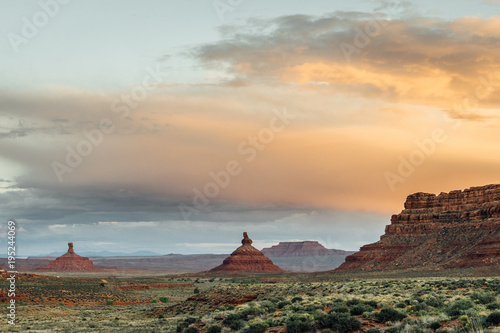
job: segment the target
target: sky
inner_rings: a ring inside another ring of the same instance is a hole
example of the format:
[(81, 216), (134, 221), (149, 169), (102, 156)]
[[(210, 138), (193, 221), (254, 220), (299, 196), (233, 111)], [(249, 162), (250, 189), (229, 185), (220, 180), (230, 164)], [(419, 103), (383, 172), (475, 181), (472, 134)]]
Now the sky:
[(329, 248), (353, 250), (379, 239), (392, 214), (400, 213), (407, 195), (417, 192), (437, 193), (500, 182), (499, 112), (500, 102), (500, 0), (426, 1), (367, 0), (354, 2), (317, 0), (305, 1), (224, 0), (206, 1), (70, 0), (0, 1), (0, 163), (0, 247), (7, 247), (7, 221), (17, 220), (17, 255), (38, 255), (65, 250), (69, 241), (75, 242), (75, 251), (155, 252), (160, 253), (230, 253), (239, 243), (245, 230), (259, 249), (284, 241), (317, 240)]

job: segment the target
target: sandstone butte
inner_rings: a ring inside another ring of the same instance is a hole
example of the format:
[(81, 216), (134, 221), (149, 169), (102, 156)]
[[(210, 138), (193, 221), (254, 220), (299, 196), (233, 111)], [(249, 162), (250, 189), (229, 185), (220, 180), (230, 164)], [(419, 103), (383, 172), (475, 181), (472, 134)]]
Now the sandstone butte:
[(226, 258), (220, 266), (214, 268), (209, 272), (278, 272), (283, 271), (279, 266), (274, 265), (272, 261), (261, 252), (251, 245), (252, 241), (248, 236), (246, 232), (243, 233), (242, 245), (233, 252), (230, 256)]
[(73, 247), (73, 243), (69, 242), (68, 245), (68, 251), (63, 255), (55, 259), (45, 266), (37, 268), (37, 270), (42, 271), (70, 271), (89, 272), (98, 271), (99, 269), (93, 265), (92, 261), (87, 257), (83, 257), (75, 253)]
[(346, 251), (334, 249), (328, 249), (316, 241), (302, 241), (300, 242), (282, 242), (269, 248), (265, 248), (261, 251), (265, 256), (272, 257), (291, 257), (314, 256), (344, 255), (355, 253), (351, 251)]
[(486, 269), (498, 269), (500, 265), (500, 185), (488, 185), (479, 187), (473, 187), (462, 191), (458, 190), (438, 195), (420, 192), (407, 196), (403, 212), (392, 216), (390, 225), (386, 225), (385, 232), (378, 242), (363, 246), (360, 251), (347, 257), (345, 262), (336, 270), (344, 271), (392, 270), (399, 269), (424, 270), (437, 270), (473, 267), (482, 267)]

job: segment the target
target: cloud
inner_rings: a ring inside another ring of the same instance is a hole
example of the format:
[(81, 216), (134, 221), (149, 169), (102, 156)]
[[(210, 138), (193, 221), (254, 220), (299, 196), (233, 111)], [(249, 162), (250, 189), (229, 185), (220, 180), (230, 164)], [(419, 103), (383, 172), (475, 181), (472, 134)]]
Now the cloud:
[[(500, 56), (497, 51), (500, 40), (500, 18), (496, 17), (488, 19), (465, 17), (450, 21), (420, 17), (397, 19), (388, 12), (381, 11), (373, 14), (354, 12), (338, 12), (322, 17), (300, 15), (288, 16), (267, 20), (253, 20), (243, 27), (232, 26), (223, 29), (223, 40), (201, 46), (195, 51), (195, 56), (210, 68), (215, 68), (247, 84), (290, 87), (315, 90), (332, 95), (341, 94), (425, 105), (442, 108), (451, 107), (469, 96), (475, 96), (477, 89), (487, 82), (481, 101), (483, 107), (500, 107)], [(491, 89), (487, 95), (485, 89)]]
[[(253, 21), (244, 28), (231, 26), (220, 29), (224, 39), (193, 49), (196, 58), (216, 74), (211, 82), (161, 84), (125, 118), (112, 111), (113, 101), (126, 92), (100, 92), (55, 87), (26, 93), (0, 92), (0, 157), (16, 166), (17, 175), (0, 194), (0, 218), (16, 218), (23, 222), (28, 234), (23, 238), (49, 244), (55, 232), (61, 241), (65, 236), (85, 243), (90, 248), (98, 229), (104, 236), (98, 241), (112, 242), (118, 233), (131, 242), (138, 233), (145, 242), (153, 231), (157, 245), (162, 243), (161, 234), (182, 235), (185, 244), (228, 242), (216, 230), (229, 229), (238, 235), (243, 227), (258, 231), (263, 225), (271, 236), (256, 236), (261, 245), (276, 241), (276, 235), (286, 234), (286, 239), (296, 239), (297, 234), (317, 240), (324, 232), (340, 233), (324, 244), (345, 248), (347, 238), (352, 242), (350, 248), (377, 239), (388, 216), (401, 210), (407, 194), (419, 191), (439, 192), (499, 181), (497, 109), (499, 19), (463, 18), (454, 21), (418, 18), (384, 21), (388, 14), (336, 13), (319, 18), (303, 15)], [(436, 128), (442, 130), (447, 139), (392, 193), (384, 178), (385, 171), (397, 172), (399, 163), (429, 139)], [(100, 119), (110, 119), (114, 128), (59, 183), (52, 166), (55, 161), (65, 165), (71, 150), (89, 140), (87, 134), (99, 128)], [(228, 162), (237, 161), (243, 169), (201, 209), (186, 221), (179, 210), (180, 205), (193, 208), (194, 195), (214, 183), (214, 175), (226, 171)], [(384, 24), (383, 31), (347, 61), (339, 46), (341, 43), (355, 44), (357, 29), (365, 29), (370, 22)], [(284, 108), (297, 118), (269, 140), (270, 121)], [(251, 140), (268, 134), (264, 147), (254, 147), (255, 159), (238, 150), (242, 144), (249, 149)], [(490, 94), (476, 103), (471, 103), (477, 91)], [(361, 211), (378, 217), (372, 221), (368, 216), (359, 217)], [(200, 237), (192, 235), (192, 230), (200, 230)], [(181, 236), (168, 236), (176, 243)], [(174, 253), (176, 250), (167, 246), (161, 248)]]
[[(29, 97), (17, 95), (0, 96), (0, 109), (7, 109), (5, 100), (11, 108), (23, 110), (19, 119), (36, 127), (56, 117), (69, 120), (61, 124), (63, 131), (33, 132), (29, 136), (0, 141), (1, 156), (19, 166), (19, 175), (9, 187), (13, 190), (0, 193), (0, 210), (4, 219), (13, 217), (37, 221), (50, 221), (54, 224), (77, 223), (157, 221), (165, 220), (180, 221), (184, 220), (178, 205), (192, 207), (195, 190), (203, 191), (205, 186), (214, 181), (211, 174), (223, 171), (229, 161), (237, 160), (243, 169), (208, 205), (190, 218), (201, 221), (246, 223), (271, 221), (317, 209), (378, 212), (389, 215), (399, 210), (407, 194), (417, 191), (440, 191), (493, 182), (498, 179), (496, 171), (500, 162), (491, 143), (500, 138), (494, 123), (484, 119), (481, 123), (462, 124), (459, 132), (453, 129), (455, 120), (436, 116), (436, 110), (404, 104), (395, 104), (358, 97), (334, 96), (318, 91), (247, 86), (238, 89), (238, 94), (231, 93), (234, 88), (214, 86), (210, 87), (165, 88), (152, 95), (130, 114), (130, 120), (122, 120), (109, 109), (117, 94), (101, 95), (71, 91), (56, 97), (33, 93)], [(415, 174), (398, 188), (396, 193), (390, 192), (383, 175), (385, 171), (396, 171), (399, 162), (398, 155), (406, 156), (418, 147), (414, 142), (427, 139), (436, 127), (441, 127), (451, 139), (437, 150)], [(87, 139), (83, 133), (97, 128), (100, 118), (110, 118), (115, 128), (72, 172), (64, 175), (64, 183), (59, 182), (52, 167), (54, 160), (65, 164), (69, 146), (75, 150), (79, 142)], [(272, 138), (250, 163), (247, 156), (238, 152), (238, 147), (268, 127), (276, 111), (285, 108), (298, 117), (287, 127)], [(447, 182), (451, 171), (460, 182)], [(18, 122), (12, 122), (11, 127), (20, 126)]]
[(65, 228), (68, 226), (65, 224), (55, 224), (53, 225), (49, 225), (48, 228), (51, 229), (61, 228)]

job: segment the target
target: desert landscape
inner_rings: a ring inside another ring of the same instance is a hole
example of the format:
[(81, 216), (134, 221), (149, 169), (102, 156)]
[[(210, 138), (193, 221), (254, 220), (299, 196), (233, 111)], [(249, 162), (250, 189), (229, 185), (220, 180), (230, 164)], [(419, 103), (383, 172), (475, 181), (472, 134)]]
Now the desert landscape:
[[(220, 260), (211, 261), (209, 270), (181, 274), (168, 271), (168, 261), (160, 261), (154, 270), (141, 270), (140, 265), (133, 268), (95, 266), (92, 261), (75, 253), (73, 243), (68, 243), (68, 252), (42, 266), (43, 260), (32, 260), (31, 265), (40, 265), (31, 272), (18, 273), (16, 299), (19, 319), (15, 330), (7, 324), (2, 324), (3, 329), (14, 331), (54, 332), (61, 331), (79, 332), (100, 331), (201, 333), (208, 332), (330, 332), (350, 333), (357, 332), (500, 332), (500, 185), (489, 185), (435, 195), (420, 193), (409, 195), (401, 213), (393, 216), (379, 242), (361, 247), (360, 251), (353, 254), (340, 250), (328, 250), (315, 241), (283, 242), (261, 251), (252, 246), (253, 240), (244, 231), (241, 245), (219, 264)], [(276, 257), (311, 258), (345, 255), (345, 262), (334, 270), (306, 273), (277, 266), (266, 254)], [(177, 266), (180, 271), (191, 269), (192, 259), (185, 259)], [(8, 286), (4, 284), (0, 298), (1, 303), (8, 304)], [(124, 258), (112, 263), (136, 262), (133, 258)], [(2, 270), (2, 285), (7, 281), (8, 273)], [(161, 262), (166, 266), (164, 271), (158, 266)]]
[(239, 333), (500, 333), (500, 0), (360, 0), (204, 0), (0, 0), (0, 287), (0, 332)]

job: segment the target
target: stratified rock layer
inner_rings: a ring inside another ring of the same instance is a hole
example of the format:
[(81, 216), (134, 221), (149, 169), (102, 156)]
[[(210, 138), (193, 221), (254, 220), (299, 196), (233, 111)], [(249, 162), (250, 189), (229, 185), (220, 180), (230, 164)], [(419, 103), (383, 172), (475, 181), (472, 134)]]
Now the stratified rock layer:
[(347, 257), (345, 262), (337, 269), (341, 271), (352, 270), (389, 270), (400, 269), (433, 270), (473, 267), (496, 266), (500, 265), (500, 185), (489, 185), (439, 194), (417, 193), (408, 196), (404, 206), (405, 208), (400, 214), (392, 216), (390, 225), (386, 226), (385, 233), (378, 242), (363, 246), (360, 251)]
[(93, 265), (92, 261), (89, 260), (89, 258), (80, 256), (75, 253), (74, 254), (73, 243), (69, 242), (68, 245), (68, 251), (63, 255), (57, 258), (45, 266), (37, 268), (37, 270), (44, 271), (70, 271), (87, 272), (98, 271), (99, 269)]
[(269, 257), (291, 257), (314, 256), (344, 255), (345, 255), (354, 253), (346, 251), (334, 249), (328, 249), (316, 241), (302, 241), (300, 242), (282, 242), (269, 248), (264, 248), (261, 252), (265, 255)]
[(221, 265), (209, 270), (212, 272), (276, 272), (283, 271), (279, 266), (274, 265), (272, 261), (261, 252), (251, 245), (252, 241), (244, 231), (243, 236), (242, 245), (233, 252), (230, 256), (225, 259)]

